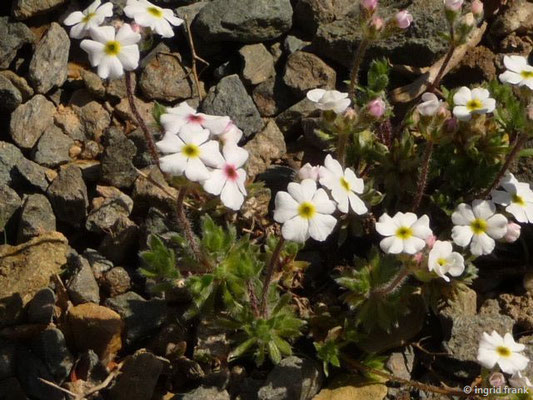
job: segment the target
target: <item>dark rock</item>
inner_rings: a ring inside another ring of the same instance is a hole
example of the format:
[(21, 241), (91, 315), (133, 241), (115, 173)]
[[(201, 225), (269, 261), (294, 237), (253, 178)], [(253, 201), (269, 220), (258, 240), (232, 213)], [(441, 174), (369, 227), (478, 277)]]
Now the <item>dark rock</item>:
[(251, 85), (257, 85), (267, 80), (275, 74), (274, 64), (274, 60), (272, 56), (264, 46), (263, 44), (253, 44), (244, 46), (238, 51), (243, 61), (244, 65), (242, 73), (243, 77), (245, 83)]
[(22, 202), (16, 191), (7, 186), (2, 186), (4, 187), (0, 187), (0, 231), (3, 231), (5, 226), (14, 214), (21, 206)]
[(16, 353), (17, 347), (14, 343), (1, 339), (0, 340), (0, 381), (9, 377), (15, 376), (16, 372)]
[(83, 256), (85, 258), (89, 261), (95, 277), (98, 280), (103, 277), (103, 274), (113, 268), (113, 262), (112, 262), (106, 258), (95, 249), (88, 248), (84, 251)]
[(120, 264), (132, 259), (137, 252), (139, 231), (139, 227), (131, 220), (124, 216), (119, 216), (115, 222), (110, 228), (106, 236), (105, 236), (98, 249), (104, 256), (116, 264)]
[(55, 9), (67, 1), (65, 0), (16, 0), (13, 5), (13, 14), (16, 18), (20, 20), (29, 18), (46, 13)]
[[(145, 122), (147, 126), (154, 126), (156, 122), (153, 117), (153, 113), (152, 113), (155, 103), (156, 102), (146, 102), (137, 97), (134, 97), (134, 103), (140, 115)], [(115, 113), (121, 120), (133, 122), (136, 126), (138, 125), (136, 117), (134, 116), (130, 106), (129, 100), (127, 98), (123, 98), (118, 105), (115, 106)]]
[(22, 103), (23, 99), (21, 94), (19, 90), (14, 86), (12, 82), (1, 74), (0, 75), (0, 109), (8, 112), (12, 112), (14, 110)]
[(128, 291), (131, 287), (131, 280), (129, 275), (127, 271), (122, 267), (114, 267), (109, 271), (104, 274), (102, 285), (111, 297), (114, 297), (122, 294)]
[(102, 180), (108, 184), (121, 188), (129, 188), (133, 183), (137, 177), (137, 173), (133, 165), (132, 160), (135, 155), (137, 150), (133, 142), (128, 139), (121, 130), (114, 128), (110, 128), (104, 136), (104, 143), (105, 149), (102, 155)]
[(133, 202), (129, 196), (123, 194), (119, 197), (109, 198), (103, 198), (101, 197), (93, 199), (93, 209), (89, 214), (86, 221), (86, 229), (92, 232), (99, 233), (103, 233), (109, 231), (120, 217), (128, 217), (133, 208)]
[(13, 178), (13, 174), (14, 168), (24, 157), (21, 151), (17, 147), (10, 143), (0, 141), (0, 187), (2, 186), (11, 185)]
[(0, 71), (0, 76), (2, 76), (10, 81), (20, 93), (22, 97), (22, 101), (24, 102), (30, 99), (34, 95), (34, 91), (24, 78), (19, 76), (12, 71), (8, 70), (3, 70), (5, 71)]
[(106, 88), (103, 83), (103, 80), (95, 73), (91, 71), (83, 69), (81, 72), (81, 76), (88, 91), (96, 97), (100, 99), (104, 99), (106, 94)]
[(250, 176), (255, 176), (267, 170), (273, 160), (279, 159), (283, 157), (287, 151), (283, 134), (279, 129), (274, 120), (269, 120), (265, 128), (243, 147), (249, 152), (249, 159), (246, 167), (247, 171)]
[(334, 69), (329, 66), (323, 61), (312, 53), (297, 51), (288, 57), (283, 79), (285, 84), (292, 89), (298, 96), (303, 97), (308, 90), (316, 88), (330, 89), (334, 89), (336, 84), (336, 73)]
[[(175, 196), (177, 196), (177, 190), (169, 185), (166, 181), (160, 169), (156, 167), (153, 167), (142, 171), (151, 178), (150, 179), (140, 176), (136, 179), (132, 195), (134, 200), (135, 210), (146, 210), (151, 207), (153, 207), (165, 211), (171, 211), (175, 209)], [(150, 180), (153, 180), (163, 187), (165, 190), (153, 184)]]
[(292, 24), (292, 8), (289, 0), (214, 0), (203, 7), (195, 20), (193, 27), (205, 41), (232, 41), (244, 43), (260, 42), (275, 39), (290, 29)]
[[(107, 95), (115, 99), (120, 100), (126, 98), (127, 94), (127, 90), (125, 78), (124, 76), (119, 78), (109, 80), (106, 87), (106, 91)], [(135, 93), (137, 83), (135, 74), (131, 75), (132, 92)]]
[(28, 321), (32, 323), (43, 324), (47, 324), (51, 323), (54, 315), (54, 308), (56, 300), (55, 294), (53, 290), (49, 288), (43, 288), (37, 292), (31, 301), (29, 302), (27, 311), (28, 313)]
[(88, 350), (80, 355), (79, 360), (76, 366), (76, 374), (78, 378), (90, 383), (94, 384), (98, 384), (102, 382), (108, 375), (108, 371), (105, 365), (101, 361), (97, 354), (92, 350)]
[(226, 359), (231, 351), (231, 344), (226, 331), (215, 326), (207, 320), (203, 319), (198, 326), (196, 333), (197, 343), (194, 349), (194, 359), (197, 361), (207, 363), (214, 360)]
[(295, 36), (291, 35), (288, 35), (285, 39), (283, 43), (284, 50), (290, 55), (291, 54), (295, 53), (295, 52), (303, 49), (311, 44), (311, 42), (304, 41)]
[(169, 358), (173, 358), (176, 356), (182, 356), (186, 349), (187, 332), (185, 328), (177, 324), (171, 324), (163, 327), (151, 341), (148, 347), (154, 354)]
[(24, 45), (34, 42), (35, 38), (31, 30), (24, 24), (19, 22), (13, 23), (8, 22), (10, 18), (6, 17), (0, 17), (0, 69), (7, 69), (11, 63), (15, 58), (19, 49)]
[(44, 363), (52, 375), (55, 382), (62, 383), (68, 376), (74, 364), (74, 359), (67, 347), (64, 335), (58, 328), (48, 328), (40, 333), (32, 342), (31, 347), (33, 351)]
[(148, 400), (152, 399), (158, 379), (163, 369), (163, 362), (151, 353), (144, 350), (140, 350), (130, 357), (125, 360), (121, 373), (118, 377), (110, 392), (111, 398), (118, 400)]
[(16, 378), (12, 377), (7, 379), (0, 381), (0, 397), (4, 400), (27, 400), (26, 394), (24, 392), (19, 382)]
[(281, 77), (276, 76), (258, 85), (254, 90), (252, 95), (255, 103), (262, 117), (267, 117), (276, 116), (281, 112), (289, 108), (294, 103), (293, 98), (294, 96), (291, 90), (286, 86)]
[(305, 97), (304, 99), (287, 109), (276, 117), (275, 120), (281, 131), (286, 135), (298, 135), (302, 133), (302, 128), (301, 123), (303, 118), (307, 117), (315, 111), (316, 111), (316, 105)]
[(39, 164), (48, 167), (53, 168), (70, 161), (69, 150), (75, 142), (69, 137), (62, 133), (61, 129), (53, 125), (47, 128), (41, 137), (38, 142), (32, 159)]
[(47, 168), (43, 167), (36, 163), (25, 158), (22, 158), (16, 166), (15, 169), (19, 181), (30, 185), (35, 189), (45, 192), (48, 188), (51, 180), (55, 179), (58, 174), (54, 171)]
[(307, 400), (311, 399), (317, 394), (320, 389), (322, 381), (322, 373), (320, 368), (314, 361), (307, 359), (303, 359), (295, 356), (291, 356), (282, 360), (269, 374), (264, 385), (259, 389), (258, 396), (258, 400)]
[(294, 20), (298, 27), (309, 34), (315, 34), (319, 24), (332, 22), (343, 17), (352, 9), (358, 6), (351, 0), (339, 0), (332, 2), (328, 0), (299, 0), (296, 5), (294, 11)]
[(27, 196), (24, 202), (18, 227), (17, 242), (24, 242), (47, 231), (56, 231), (56, 221), (51, 204), (45, 196), (41, 194), (32, 194)]
[(71, 138), (82, 142), (88, 140), (99, 140), (103, 133), (108, 127), (111, 121), (111, 117), (101, 104), (95, 101), (89, 101), (81, 107), (73, 104), (67, 107), (60, 105), (55, 116), (55, 123)]
[(244, 135), (247, 137), (259, 131), (263, 128), (264, 124), (256, 107), (241, 81), (237, 75), (232, 75), (222, 79), (218, 84), (210, 89), (202, 105), (202, 109), (205, 113), (215, 115), (229, 116), (239, 128), (243, 130)]
[(106, 300), (105, 305), (115, 311), (121, 316), (125, 323), (126, 331), (125, 338), (128, 345), (148, 335), (162, 325), (166, 318), (167, 309), (165, 300), (157, 299), (146, 300), (134, 292), (128, 292), (121, 295)]
[(55, 106), (42, 95), (38, 94), (29, 101), (19, 106), (11, 115), (10, 128), (10, 134), (15, 143), (22, 149), (31, 149), (35, 144), (47, 128), (53, 124), (55, 110)]
[(190, 23), (194, 20), (200, 11), (204, 6), (208, 4), (208, 1), (202, 1), (192, 0), (193, 4), (189, 4), (184, 6), (179, 7), (175, 10), (178, 17), (188, 21)]
[(510, 3), (509, 7), (499, 14), (491, 27), (491, 35), (498, 37), (503, 37), (515, 32), (526, 35), (531, 33), (533, 30), (533, 4), (526, 0), (519, 0)]
[[(132, 141), (135, 145), (137, 149), (136, 155), (133, 160), (133, 163), (136, 168), (141, 169), (151, 165), (153, 162), (149, 147), (144, 134), (141, 129), (137, 129), (128, 134), (128, 139)], [(153, 132), (154, 140), (159, 140), (160, 136), (157, 132)]]
[(58, 220), (65, 222), (76, 227), (80, 226), (87, 215), (88, 199), (87, 188), (82, 178), (82, 174), (80, 169), (74, 165), (70, 165), (61, 170), (49, 187), (47, 193)]
[(215, 387), (207, 387), (201, 386), (187, 393), (182, 396), (182, 400), (203, 400), (207, 399), (212, 400), (230, 400), (230, 394), (225, 390), (221, 390)]
[(67, 78), (68, 70), (67, 66), (70, 46), (70, 40), (66, 32), (59, 24), (52, 22), (51, 26), (36, 46), (32, 59), (29, 66), (29, 73), (28, 77), (32, 85), (38, 93), (46, 93), (55, 87), (61, 87)]
[(70, 299), (75, 305), (89, 302), (98, 304), (100, 301), (99, 288), (89, 263), (87, 260), (76, 253), (73, 253), (69, 258), (69, 266), (75, 270), (74, 274), (66, 285)]
[(21, 347), (17, 352), (17, 357), (16, 361), (17, 365), (17, 377), (26, 394), (31, 396), (36, 399), (41, 400), (64, 400), (63, 392), (39, 380), (41, 378), (53, 382), (54, 378), (44, 363), (33, 353), (29, 350)]

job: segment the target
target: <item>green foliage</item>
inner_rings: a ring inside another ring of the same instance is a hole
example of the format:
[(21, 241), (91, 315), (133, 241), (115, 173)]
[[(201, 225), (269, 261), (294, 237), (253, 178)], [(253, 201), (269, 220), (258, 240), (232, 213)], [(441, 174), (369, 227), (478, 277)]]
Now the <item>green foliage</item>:
[(492, 97), (496, 99), (497, 108), (494, 113), (496, 119), (502, 129), (508, 133), (525, 132), (527, 125), (527, 118), (526, 105), (514, 95), (512, 86), (502, 84), (496, 80), (494, 80), (489, 83), (488, 89), (490, 92)]
[(323, 369), (326, 376), (330, 375), (329, 374), (329, 365), (336, 367), (340, 367), (340, 349), (337, 342), (333, 340), (328, 340), (322, 343), (314, 343), (318, 358), (323, 361)]
[(367, 75), (367, 84), (366, 91), (368, 96), (373, 97), (377, 96), (387, 88), (389, 84), (390, 64), (388, 60), (384, 58), (376, 60), (374, 60), (371, 62)]
[[(385, 368), (385, 364), (388, 357), (386, 356), (381, 356), (370, 354), (365, 357), (361, 362), (361, 364), (371, 369), (386, 372)], [(381, 382), (384, 378), (370, 371), (365, 372), (365, 376), (370, 379)]]
[(163, 126), (162, 125), (160, 120), (162, 115), (166, 113), (166, 107), (162, 105), (156, 101), (154, 104), (152, 111), (152, 115), (154, 120), (159, 127)]
[(176, 266), (175, 254), (173, 250), (168, 248), (157, 235), (150, 235), (149, 240), (149, 250), (143, 251), (139, 254), (144, 262), (145, 266), (139, 269), (141, 274), (148, 278), (152, 278), (156, 280), (176, 279), (180, 278), (180, 273)]

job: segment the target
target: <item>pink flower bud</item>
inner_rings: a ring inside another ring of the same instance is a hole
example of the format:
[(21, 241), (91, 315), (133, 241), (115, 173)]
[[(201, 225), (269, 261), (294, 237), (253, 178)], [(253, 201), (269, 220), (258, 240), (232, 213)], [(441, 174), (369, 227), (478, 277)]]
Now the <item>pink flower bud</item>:
[(430, 235), (425, 241), (429, 249), (432, 249), (437, 239), (438, 238), (434, 235)]
[(137, 33), (141, 33), (141, 32), (143, 28), (142, 26), (134, 22), (130, 24), (130, 25), (133, 31)]
[(493, 372), (489, 378), (489, 382), (491, 386), (496, 387), (501, 387), (505, 385), (506, 384), (506, 380), (504, 375), (500, 372)]
[(414, 261), (418, 264), (419, 264), (423, 261), (424, 257), (424, 254), (421, 252), (417, 252), (413, 257)]
[(380, 98), (376, 98), (368, 103), (367, 106), (367, 110), (368, 114), (377, 119), (381, 118), (384, 114), (385, 113), (386, 105), (384, 101)]
[(511, 222), (507, 224), (507, 231), (504, 237), (504, 240), (509, 243), (513, 243), (514, 242), (520, 237), (521, 231), (521, 227), (520, 225), (513, 222)]
[(462, 7), (464, 0), (446, 0), (444, 1), (445, 7), (446, 9), (452, 11), (459, 11)]
[(476, 18), (480, 18), (483, 14), (484, 10), (484, 6), (482, 2), (479, 0), (474, 0), (471, 5), (471, 10), (473, 14)]
[(357, 118), (357, 112), (352, 108), (350, 107), (346, 109), (343, 116), (346, 121), (352, 122), (356, 120)]
[(384, 23), (383, 19), (380, 17), (374, 16), (370, 22), (370, 29), (374, 32), (379, 32), (383, 29)]
[(463, 21), (464, 25), (471, 27), (475, 25), (476, 23), (475, 19), (473, 14), (469, 13), (464, 16)]
[(370, 12), (372, 12), (376, 10), (378, 4), (378, 0), (361, 0), (361, 4), (360, 2), (362, 8)]
[(319, 166), (313, 166), (309, 163), (307, 163), (303, 166), (302, 166), (298, 172), (298, 177), (302, 180), (307, 179), (311, 179), (315, 181), (318, 181), (319, 177)]
[(411, 24), (413, 20), (413, 16), (406, 10), (402, 10), (404, 11), (399, 11), (395, 16), (395, 21), (398, 27), (402, 29), (404, 29), (408, 28)]

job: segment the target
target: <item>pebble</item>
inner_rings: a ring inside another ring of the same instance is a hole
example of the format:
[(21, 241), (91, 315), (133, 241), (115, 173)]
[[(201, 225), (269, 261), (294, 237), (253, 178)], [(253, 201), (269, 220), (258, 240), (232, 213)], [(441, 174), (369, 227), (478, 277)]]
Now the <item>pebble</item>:
[(85, 303), (94, 303), (98, 304), (100, 301), (99, 287), (97, 283), (89, 263), (87, 260), (78, 254), (73, 252), (69, 258), (69, 266), (75, 270), (74, 274), (66, 285), (70, 299), (75, 305)]
[(53, 168), (70, 161), (70, 156), (69, 151), (74, 142), (70, 137), (62, 133), (61, 129), (54, 125), (47, 128), (39, 140), (36, 147), (32, 158), (37, 163), (46, 167)]
[(272, 56), (268, 51), (263, 44), (259, 43), (260, 44), (255, 44), (243, 46), (239, 51), (239, 53), (244, 63), (242, 74), (245, 83), (249, 85), (257, 85), (267, 80), (275, 74), (274, 64), (274, 60)]
[(128, 291), (131, 287), (131, 279), (129, 273), (122, 267), (115, 267), (110, 270), (104, 274), (103, 281), (102, 285), (111, 297), (114, 297), (122, 294)]

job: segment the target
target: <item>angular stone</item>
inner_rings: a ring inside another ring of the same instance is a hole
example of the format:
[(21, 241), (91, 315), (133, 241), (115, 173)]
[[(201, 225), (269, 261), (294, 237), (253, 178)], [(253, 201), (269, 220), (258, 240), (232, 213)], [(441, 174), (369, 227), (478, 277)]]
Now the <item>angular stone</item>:
[(19, 243), (26, 241), (45, 232), (54, 231), (56, 230), (56, 221), (51, 204), (45, 196), (41, 194), (30, 194), (25, 198), (18, 227), (17, 239)]
[(312, 400), (350, 400), (354, 399), (377, 400), (383, 400), (387, 395), (387, 387), (382, 383), (378, 383), (368, 382), (368, 378), (362, 378), (356, 377), (352, 376), (342, 376), (332, 382), (329, 387), (321, 390)]
[(85, 258), (89, 261), (90, 264), (96, 279), (99, 280), (102, 278), (103, 274), (113, 268), (113, 263), (107, 259), (95, 249), (88, 248), (84, 251), (83, 256)]
[(531, 33), (533, 30), (533, 4), (526, 0), (520, 0), (510, 3), (509, 7), (499, 14), (494, 22), (491, 26), (491, 34), (497, 37), (503, 37), (515, 32), (526, 35)]
[[(168, 185), (161, 171), (156, 167), (151, 167), (153, 168), (143, 170), (143, 173), (147, 175), (150, 179), (140, 176), (136, 179), (132, 195), (133, 197), (136, 210), (146, 210), (151, 207), (154, 207), (166, 211), (172, 211), (175, 207), (175, 197), (178, 194), (176, 189)], [(164, 190), (152, 183), (151, 180), (153, 180), (164, 188)]]
[(55, 87), (61, 87), (67, 78), (68, 70), (67, 66), (70, 46), (70, 40), (64, 29), (58, 24), (53, 22), (48, 30), (37, 45), (33, 54), (29, 67), (29, 73), (28, 77), (32, 85), (38, 93), (46, 93)]
[(238, 75), (230, 75), (219, 81), (218, 84), (210, 89), (202, 105), (202, 109), (205, 113), (214, 115), (229, 116), (239, 128), (243, 130), (244, 135), (248, 137), (262, 129), (264, 124), (256, 107), (246, 90)]
[(74, 143), (73, 139), (62, 133), (61, 129), (54, 125), (51, 125), (43, 134), (39, 140), (35, 149), (35, 152), (32, 159), (39, 164), (48, 167), (53, 168), (70, 161), (70, 157), (69, 152)]
[(97, 191), (103, 197), (95, 197), (92, 202), (93, 207), (87, 219), (86, 224), (87, 230), (97, 233), (103, 233), (109, 231), (120, 217), (128, 217), (133, 209), (133, 200), (119, 190), (113, 187), (97, 186)]
[(45, 192), (49, 186), (50, 182), (58, 175), (55, 171), (41, 166), (34, 162), (23, 157), (16, 166), (15, 169), (17, 179), (17, 181), (23, 182), (33, 187), (33, 189), (37, 189)]
[(81, 76), (88, 91), (96, 97), (101, 99), (105, 98), (106, 93), (106, 89), (101, 78), (95, 73), (91, 71), (87, 70), (81, 70)]
[(12, 71), (8, 70), (3, 70), (5, 71), (0, 71), (0, 75), (9, 80), (16, 88), (20, 92), (23, 101), (27, 101), (34, 95), (34, 91), (24, 78), (19, 76)]
[(28, 305), (28, 320), (30, 323), (43, 324), (47, 324), (51, 323), (54, 315), (54, 308), (56, 300), (55, 294), (53, 290), (49, 288), (43, 288), (37, 292), (33, 298)]
[(324, 0), (299, 0), (294, 9), (294, 20), (298, 27), (305, 32), (311, 34), (315, 34), (319, 24), (332, 22), (343, 17), (352, 9), (358, 6), (351, 0), (338, 0), (334, 1)]
[(107, 131), (104, 137), (104, 143), (105, 149), (102, 156), (102, 180), (106, 183), (121, 188), (129, 188), (133, 183), (137, 177), (137, 173), (133, 165), (132, 160), (136, 153), (136, 147), (133, 142), (129, 140), (121, 130), (113, 128)]
[(54, 382), (54, 378), (43, 361), (42, 361), (31, 351), (23, 347), (18, 349), (16, 362), (17, 366), (17, 376), (26, 394), (38, 400), (64, 400), (64, 394), (59, 390), (39, 380), (39, 378)]
[(250, 176), (255, 176), (267, 170), (272, 161), (283, 157), (287, 151), (283, 134), (273, 120), (269, 120), (265, 128), (243, 147), (249, 152), (249, 157), (247, 167), (247, 171)]
[(52, 375), (55, 382), (63, 382), (68, 376), (74, 364), (74, 359), (67, 347), (64, 335), (58, 328), (48, 328), (40, 333), (31, 343), (31, 347), (34, 353), (43, 361)]
[(21, 20), (29, 18), (46, 13), (55, 9), (67, 1), (65, 0), (15, 0), (13, 7), (13, 14), (16, 18)]
[(201, 386), (187, 393), (182, 396), (182, 400), (203, 400), (207, 399), (212, 400), (230, 400), (230, 394), (225, 390), (221, 390), (215, 387), (207, 387)]
[(289, 87), (293, 89), (296, 94), (303, 97), (308, 90), (316, 88), (331, 89), (335, 89), (336, 79), (336, 73), (334, 69), (329, 66), (317, 56), (311, 53), (301, 51), (297, 51), (289, 56), (287, 61), (283, 79), (285, 84)]
[(6, 225), (13, 215), (21, 206), (22, 202), (16, 191), (7, 186), (2, 186), (4, 187), (0, 187), (0, 231), (3, 231)]
[(124, 293), (128, 291), (131, 287), (131, 279), (129, 273), (122, 267), (115, 267), (110, 270), (104, 274), (103, 280), (102, 284), (111, 297), (115, 297)]
[(290, 89), (288, 88), (280, 77), (276, 76), (258, 85), (253, 91), (252, 96), (258, 110), (263, 117), (271, 117), (276, 115), (290, 107), (294, 103), (293, 99), (294, 95)]
[(303, 49), (311, 44), (311, 42), (304, 41), (295, 36), (291, 35), (288, 35), (285, 39), (283, 43), (283, 47), (284, 49), (289, 55), (294, 53), (299, 50)]
[(91, 303), (84, 303), (71, 308), (68, 315), (68, 323), (72, 333), (74, 343), (78, 351), (85, 351), (90, 349), (97, 353), (101, 359), (111, 358), (115, 354), (122, 348), (122, 342), (121, 335), (123, 328), (123, 322), (119, 314), (106, 307)]
[(67, 284), (67, 288), (70, 299), (75, 305), (85, 303), (94, 303), (98, 304), (100, 301), (99, 287), (97, 283), (89, 262), (84, 258), (77, 254), (72, 254), (69, 258), (69, 266), (75, 270), (74, 274)]
[(139, 227), (127, 217), (120, 215), (111, 227), (99, 246), (98, 250), (108, 259), (117, 264), (122, 264), (133, 260), (138, 250)]
[(80, 226), (87, 214), (88, 200), (87, 188), (83, 180), (81, 170), (74, 165), (70, 165), (60, 171), (58, 176), (51, 184), (48, 189), (47, 193), (58, 220), (65, 222), (76, 227)]
[(29, 101), (19, 106), (11, 115), (10, 128), (10, 134), (15, 143), (22, 149), (31, 149), (35, 144), (47, 128), (52, 124), (55, 111), (55, 107), (53, 103), (49, 101), (43, 96), (38, 94)]
[(205, 41), (232, 41), (244, 43), (261, 42), (277, 38), (290, 29), (292, 24), (292, 8), (289, 0), (214, 0), (202, 8), (195, 20), (193, 27)]
[(244, 45), (239, 51), (239, 53), (244, 63), (242, 75), (245, 82), (250, 85), (257, 85), (267, 80), (275, 74), (274, 64), (274, 60), (272, 56), (264, 46), (263, 44)]
[(7, 69), (11, 63), (15, 58), (19, 49), (24, 45), (33, 42), (35, 38), (32, 32), (25, 24), (19, 22), (9, 23), (9, 17), (0, 17), (0, 69)]
[(0, 141), (0, 187), (9, 185), (13, 182), (14, 174), (14, 168), (24, 157), (21, 151), (14, 145), (10, 143)]
[(301, 133), (302, 131), (301, 123), (303, 118), (307, 117), (316, 110), (315, 104), (306, 98), (287, 109), (276, 117), (275, 120), (281, 131), (286, 135), (296, 135)]
[(17, 108), (23, 101), (22, 96), (19, 90), (14, 86), (12, 82), (1, 74), (0, 75), (0, 110), (11, 112)]

